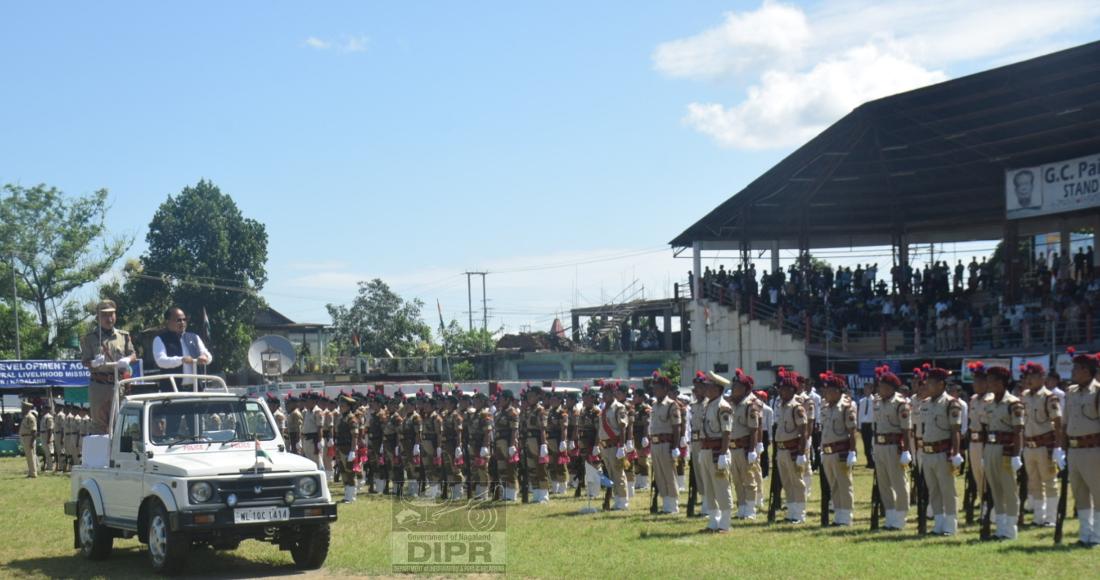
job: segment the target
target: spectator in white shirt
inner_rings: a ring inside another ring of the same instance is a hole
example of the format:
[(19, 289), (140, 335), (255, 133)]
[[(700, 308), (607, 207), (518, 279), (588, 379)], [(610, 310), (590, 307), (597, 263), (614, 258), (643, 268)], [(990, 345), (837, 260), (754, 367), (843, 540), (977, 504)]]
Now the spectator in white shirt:
[(874, 381), (866, 383), (863, 387), (863, 394), (858, 403), (857, 417), (859, 422), (864, 453), (867, 463), (867, 468), (874, 468), (874, 461), (872, 453), (872, 446), (874, 429), (873, 425), (874, 421)]

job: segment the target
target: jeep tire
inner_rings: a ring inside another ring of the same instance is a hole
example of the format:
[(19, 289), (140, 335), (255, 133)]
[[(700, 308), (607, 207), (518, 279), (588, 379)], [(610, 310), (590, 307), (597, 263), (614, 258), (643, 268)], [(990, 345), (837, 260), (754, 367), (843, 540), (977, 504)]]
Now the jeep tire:
[(152, 567), (155, 572), (166, 575), (173, 575), (182, 571), (190, 545), (190, 540), (185, 533), (172, 531), (167, 511), (161, 502), (154, 500), (150, 508), (147, 533), (149, 559)]
[(91, 498), (85, 495), (79, 500), (77, 515), (77, 529), (81, 555), (90, 560), (102, 560), (109, 557), (112, 550), (114, 537), (111, 530), (100, 524)]
[(329, 523), (300, 526), (298, 538), (290, 550), (296, 567), (305, 570), (319, 569), (327, 558), (331, 540), (331, 532)]

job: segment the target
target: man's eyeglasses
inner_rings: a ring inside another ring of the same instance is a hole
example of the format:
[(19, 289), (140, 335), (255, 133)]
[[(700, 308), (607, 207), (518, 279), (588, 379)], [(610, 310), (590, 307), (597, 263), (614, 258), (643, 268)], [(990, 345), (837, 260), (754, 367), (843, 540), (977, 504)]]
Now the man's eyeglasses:
[(188, 319), (185, 317), (181, 318), (175, 318), (174, 321), (177, 322), (187, 322)]

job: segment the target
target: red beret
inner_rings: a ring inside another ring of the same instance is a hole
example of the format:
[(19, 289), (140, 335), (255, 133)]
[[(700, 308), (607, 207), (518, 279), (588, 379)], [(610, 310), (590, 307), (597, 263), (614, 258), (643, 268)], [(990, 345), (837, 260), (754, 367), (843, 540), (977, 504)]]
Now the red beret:
[(1024, 376), (1032, 374), (1044, 375), (1046, 371), (1043, 365), (1039, 363), (1029, 361), (1027, 363), (1020, 365), (1019, 369), (1021, 376)]
[(987, 376), (995, 379), (999, 379), (1006, 384), (1011, 381), (1011, 372), (1007, 368), (996, 366), (987, 368)]
[(733, 380), (746, 386), (750, 389), (756, 384), (752, 376), (745, 374), (741, 368), (737, 368), (735, 371)]

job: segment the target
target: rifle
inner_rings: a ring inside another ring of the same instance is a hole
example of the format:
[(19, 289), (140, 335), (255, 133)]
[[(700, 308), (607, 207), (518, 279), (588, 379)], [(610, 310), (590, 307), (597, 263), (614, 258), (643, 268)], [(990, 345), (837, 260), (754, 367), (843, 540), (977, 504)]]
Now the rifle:
[(871, 513), (870, 530), (875, 531), (879, 530), (880, 513), (884, 511), (879, 484), (876, 467), (873, 471), (873, 481), (871, 499)]
[(972, 458), (967, 454), (965, 468), (967, 476), (964, 494), (964, 504), (965, 520), (967, 525), (972, 525), (974, 522), (974, 510), (977, 497), (976, 480), (972, 471), (973, 467)]
[(574, 498), (579, 499), (582, 494), (582, 490), (585, 485), (585, 459), (583, 454), (578, 451), (578, 456), (572, 460), (577, 479), (577, 484), (575, 489)]
[(521, 497), (521, 501), (525, 504), (529, 502), (529, 473), (527, 439), (527, 431), (525, 428), (523, 440), (519, 441), (520, 447), (520, 468), (519, 481)]
[(775, 523), (776, 519), (776, 514), (780, 506), (782, 490), (782, 485), (778, 465), (778, 445), (773, 435), (772, 440), (770, 493), (767, 519), (769, 524)]
[(695, 476), (694, 456), (689, 456), (688, 465), (688, 492), (687, 517), (691, 518), (695, 516), (695, 505), (698, 493)]
[(1057, 511), (1054, 535), (1054, 541), (1055, 545), (1061, 545), (1063, 537), (1063, 530), (1067, 509), (1068, 487), (1069, 476), (1068, 473), (1068, 458), (1066, 467), (1060, 471), (1059, 475), (1060, 479), (1060, 493)]
[[(440, 483), (441, 488), (440, 493), (440, 498), (444, 500), (449, 499), (450, 494), (449, 490), (447, 466), (448, 468), (448, 460), (444, 457), (441, 462)], [(440, 436), (440, 442), (443, 443), (443, 438)], [(451, 459), (453, 462), (453, 455)]]
[[(1019, 507), (1017, 525), (1021, 528), (1024, 524), (1025, 517), (1024, 519), (1025, 512), (1024, 507), (1027, 496), (1028, 475), (1025, 468), (1021, 467), (1017, 472), (1018, 492), (1019, 499), (1018, 503)], [(1035, 507), (1036, 506), (1032, 506), (1034, 511)]]
[(991, 530), (991, 515), (993, 508), (993, 500), (989, 480), (989, 474), (987, 474), (985, 485), (984, 485), (981, 508), (980, 540), (988, 540), (992, 537)]
[(822, 464), (819, 470), (819, 476), (821, 491), (821, 527), (828, 527), (830, 524), (830, 513), (829, 508), (831, 500), (831, 488), (828, 481), (823, 464), (824, 458), (822, 455)]
[(914, 469), (916, 475), (917, 497), (917, 522), (918, 534), (923, 536), (927, 534), (927, 526), (928, 494), (927, 483), (923, 474), (923, 470), (916, 461)]
[(658, 497), (656, 479), (654, 476), (652, 466), (650, 470), (650, 475), (652, 479), (650, 489), (651, 496), (650, 513), (655, 514), (659, 512), (658, 505)]
[(604, 475), (609, 480), (610, 484), (607, 488), (603, 501), (602, 506), (603, 511), (609, 511), (611, 508), (611, 501), (614, 481), (611, 480), (610, 471), (605, 462), (603, 466)]

